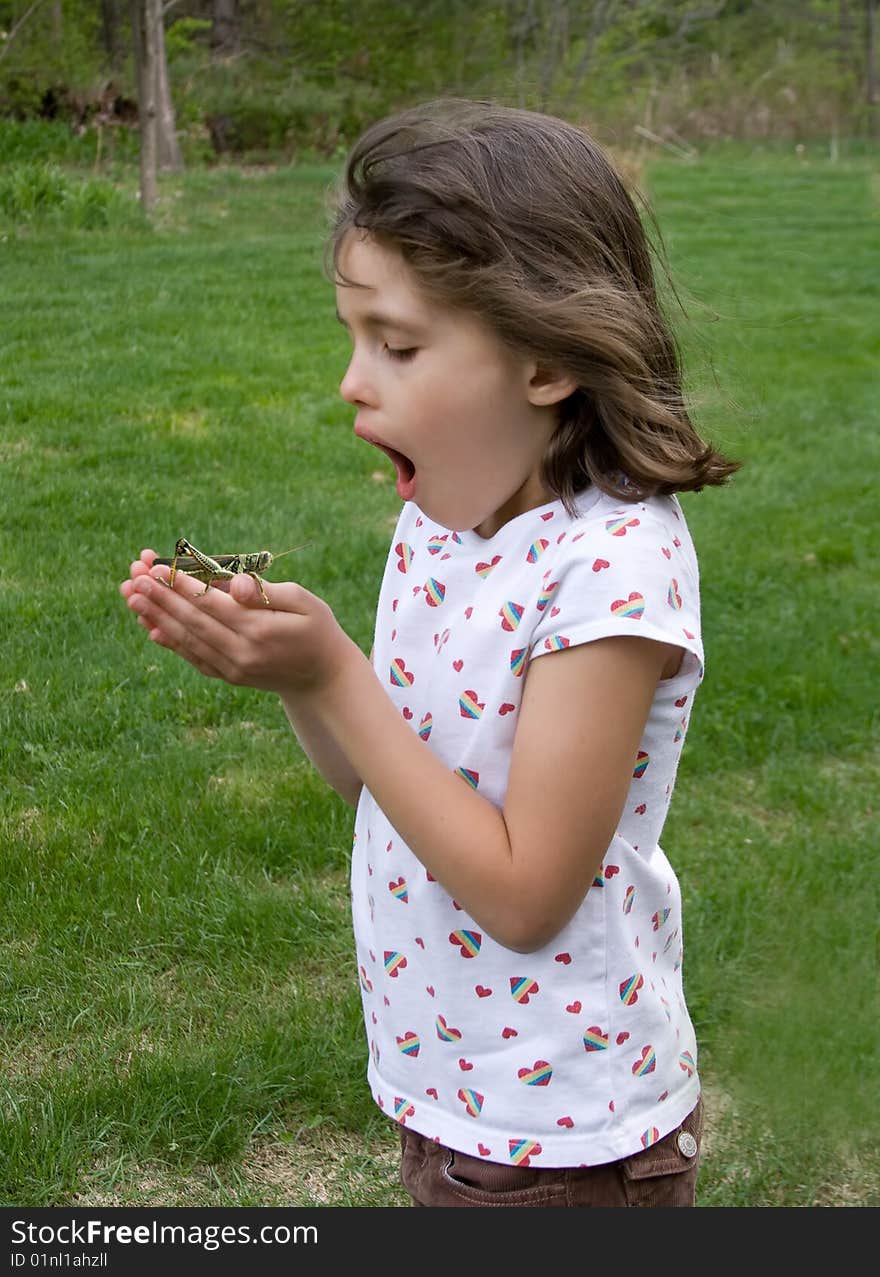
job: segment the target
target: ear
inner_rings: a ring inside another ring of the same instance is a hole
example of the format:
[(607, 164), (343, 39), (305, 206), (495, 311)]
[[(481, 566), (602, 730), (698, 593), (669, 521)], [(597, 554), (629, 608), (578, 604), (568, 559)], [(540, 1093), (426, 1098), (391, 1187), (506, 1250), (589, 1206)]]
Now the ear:
[(559, 369), (540, 364), (532, 364), (529, 373), (527, 385), (527, 397), (534, 406), (546, 406), (556, 404), (569, 397), (579, 387), (576, 379)]

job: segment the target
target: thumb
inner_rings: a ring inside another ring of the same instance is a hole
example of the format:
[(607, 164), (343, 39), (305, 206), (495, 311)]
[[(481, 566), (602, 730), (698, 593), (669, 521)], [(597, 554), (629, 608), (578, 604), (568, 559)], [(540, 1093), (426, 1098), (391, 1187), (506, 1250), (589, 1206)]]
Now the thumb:
[[(236, 602), (244, 606), (265, 607), (265, 602), (258, 583), (253, 577), (246, 574), (240, 573), (233, 577), (229, 584), (229, 592)], [(270, 591), (272, 587), (270, 583), (263, 582), (263, 588), (267, 598), (271, 599)]]

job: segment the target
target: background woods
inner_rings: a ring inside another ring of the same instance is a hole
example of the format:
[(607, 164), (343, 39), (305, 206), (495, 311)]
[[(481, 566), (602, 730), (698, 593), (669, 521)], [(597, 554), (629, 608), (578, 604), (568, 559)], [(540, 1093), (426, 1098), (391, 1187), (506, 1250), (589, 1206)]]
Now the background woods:
[[(173, 99), (183, 149), (193, 155), (330, 153), (348, 142), (376, 114), (417, 97), (450, 92), (497, 96), (523, 105), (585, 116), (625, 144), (636, 128), (678, 146), (731, 136), (791, 140), (878, 134), (877, 0), (497, 0), (479, 5), (456, 0), (163, 0), (0, 0), (0, 113), (9, 117), (65, 119), (79, 129), (131, 123), (137, 78), (133, 57), (137, 14), (161, 16), (157, 57), (160, 168), (180, 165), (168, 116)], [(165, 61), (171, 92), (162, 94)]]

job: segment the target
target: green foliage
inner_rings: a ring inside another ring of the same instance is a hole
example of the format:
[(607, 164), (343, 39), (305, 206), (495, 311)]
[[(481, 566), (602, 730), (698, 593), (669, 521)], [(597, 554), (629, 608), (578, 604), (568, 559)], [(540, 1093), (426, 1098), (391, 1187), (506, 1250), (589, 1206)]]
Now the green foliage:
[(52, 162), (14, 162), (0, 169), (0, 220), (16, 226), (47, 225), (85, 231), (142, 226), (143, 220), (131, 192), (124, 192), (106, 178), (99, 177), (83, 178), (72, 175)]
[(88, 164), (94, 160), (94, 139), (84, 134), (78, 134), (66, 122), (31, 119), (19, 120), (0, 118), (0, 166), (18, 162), (40, 163), (50, 161), (73, 164)]
[(204, 37), (211, 29), (212, 23), (207, 19), (195, 17), (181, 17), (171, 22), (165, 32), (165, 43), (166, 53), (169, 63), (173, 63), (174, 59), (183, 55), (189, 55), (197, 48), (200, 42), (200, 37)]

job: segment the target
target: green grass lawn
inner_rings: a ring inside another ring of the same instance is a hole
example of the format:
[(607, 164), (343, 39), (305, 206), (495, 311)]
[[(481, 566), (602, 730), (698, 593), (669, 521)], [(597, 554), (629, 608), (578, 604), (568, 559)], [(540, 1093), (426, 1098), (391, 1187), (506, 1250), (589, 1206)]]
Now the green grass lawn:
[[(346, 894), (352, 814), (311, 772), (275, 699), (208, 681), (146, 641), (116, 592), (131, 559), (146, 544), (168, 555), (179, 534), (214, 552), (311, 545), (272, 570), (325, 596), (354, 638), (368, 647), (378, 581), (397, 504), (389, 468), (352, 436), (350, 411), (335, 393), (347, 350), (321, 266), (329, 167), (258, 173), (196, 172), (167, 188), (154, 231), (131, 222), (92, 231), (0, 221), (0, 636), (0, 904), (0, 1203), (24, 1206), (80, 1204), (399, 1205), (394, 1130), (369, 1099)], [(876, 565), (878, 442), (878, 185), (870, 163), (730, 153), (656, 165), (645, 176), (690, 317), (679, 324), (703, 429), (746, 464), (729, 488), (685, 499), (703, 571), (708, 667), (664, 840), (686, 895), (686, 983), (700, 1038), (710, 1126), (700, 1186), (703, 1205), (877, 1205), (876, 1027), (878, 576)]]

